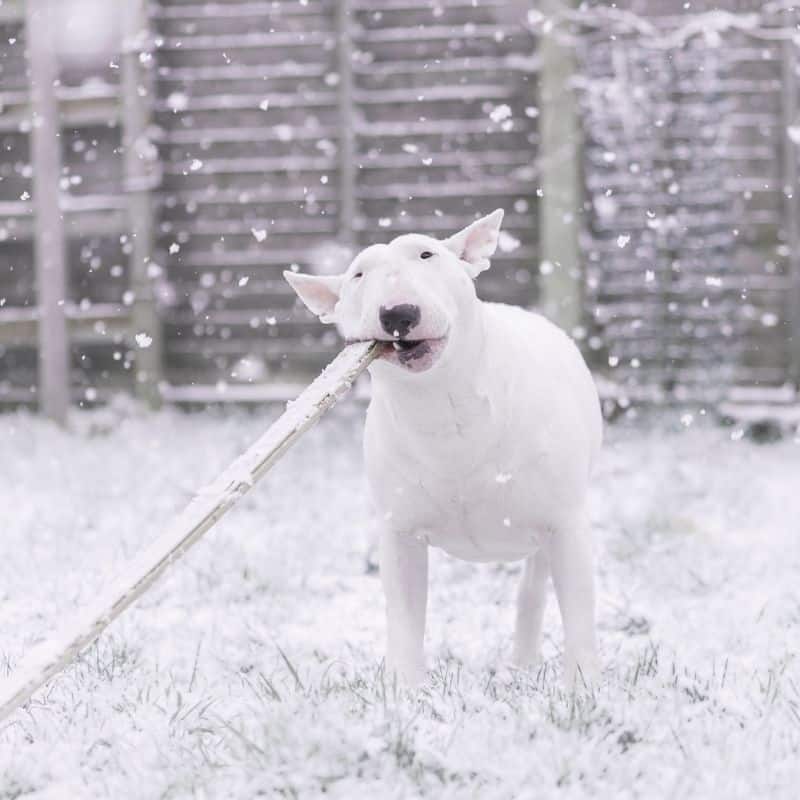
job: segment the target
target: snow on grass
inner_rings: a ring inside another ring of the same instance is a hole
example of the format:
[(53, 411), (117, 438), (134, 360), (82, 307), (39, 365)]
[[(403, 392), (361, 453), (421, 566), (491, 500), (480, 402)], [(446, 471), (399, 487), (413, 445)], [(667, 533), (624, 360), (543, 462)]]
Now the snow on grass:
[[(599, 619), (605, 679), (593, 694), (567, 695), (560, 684), (561, 627), (554, 601), (548, 606), (543, 666), (537, 673), (516, 672), (508, 666), (518, 565), (469, 565), (438, 554), (432, 560), (428, 644), (431, 687), (413, 698), (397, 692), (382, 675), (383, 609), (378, 578), (366, 568), (371, 525), (360, 456), (362, 408), (338, 409), (305, 438), (238, 507), (74, 665), (0, 729), (0, 798), (189, 797), (456, 797), (795, 797), (800, 776), (800, 444), (791, 440), (761, 446), (714, 426), (683, 428), (676, 416), (610, 428), (595, 484), (594, 507), (599, 556)], [(271, 415), (241, 412), (189, 414), (167, 411), (153, 416), (130, 416), (108, 432), (65, 433), (28, 414), (0, 416), (0, 498), (4, 510), (0, 557), (0, 670), (8, 672), (32, 643), (49, 632), (158, 532), (165, 521), (263, 431)]]

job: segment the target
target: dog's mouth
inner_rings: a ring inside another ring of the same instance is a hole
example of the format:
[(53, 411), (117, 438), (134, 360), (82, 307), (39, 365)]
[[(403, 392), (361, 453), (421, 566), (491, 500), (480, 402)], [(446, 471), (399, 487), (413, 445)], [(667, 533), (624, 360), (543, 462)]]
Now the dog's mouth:
[(423, 339), (418, 340), (394, 340), (390, 343), (393, 350), (398, 353), (404, 354), (412, 358), (416, 357), (424, 351), (428, 347), (428, 343), (433, 340)]
[(421, 372), (425, 371), (434, 365), (444, 349), (446, 342), (446, 336), (436, 338), (410, 339), (398, 339), (382, 342), (381, 352), (379, 357), (383, 360), (412, 372)]
[[(377, 358), (412, 372), (424, 372), (435, 364), (444, 350), (447, 342), (447, 335), (441, 337), (414, 339), (407, 338), (386, 340), (381, 339), (377, 340), (380, 346)], [(354, 339), (348, 341), (358, 341)]]

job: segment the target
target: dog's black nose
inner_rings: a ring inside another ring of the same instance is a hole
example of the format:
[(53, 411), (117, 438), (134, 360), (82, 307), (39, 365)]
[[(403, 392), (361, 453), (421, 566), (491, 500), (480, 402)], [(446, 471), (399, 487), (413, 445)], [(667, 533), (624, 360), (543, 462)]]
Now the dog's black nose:
[(396, 338), (401, 338), (407, 336), (410, 330), (419, 324), (421, 314), (419, 306), (411, 304), (400, 304), (389, 308), (381, 306), (379, 313), (379, 317), (381, 325), (385, 332)]

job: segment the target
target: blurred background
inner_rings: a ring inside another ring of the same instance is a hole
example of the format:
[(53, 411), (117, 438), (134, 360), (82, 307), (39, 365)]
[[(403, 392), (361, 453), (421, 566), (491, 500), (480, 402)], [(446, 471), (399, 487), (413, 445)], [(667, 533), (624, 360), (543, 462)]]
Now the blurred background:
[(317, 272), (342, 270), (355, 249), (411, 230), (444, 236), (497, 207), (506, 209), (505, 231), (492, 269), (479, 278), (481, 297), (541, 309), (575, 337), (595, 370), (608, 412), (640, 403), (712, 404), (725, 409), (769, 408), (774, 414), (796, 402), (800, 371), (800, 9), (790, 2), (646, 0), (619, 4), (458, 0), (0, 0), (0, 409), (35, 404), (54, 419), (63, 419), (70, 405), (93, 406), (120, 392), (134, 393), (153, 407), (165, 402), (261, 401), (290, 398), (341, 346), (336, 336), (301, 309), (280, 272), (290, 266)]

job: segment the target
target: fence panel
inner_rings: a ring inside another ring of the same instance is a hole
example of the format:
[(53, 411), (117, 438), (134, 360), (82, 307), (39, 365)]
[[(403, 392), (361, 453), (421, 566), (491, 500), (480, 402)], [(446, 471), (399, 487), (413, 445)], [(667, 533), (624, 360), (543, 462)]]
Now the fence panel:
[(184, 2), (162, 2), (153, 13), (160, 37), (158, 122), (164, 133), (165, 174), (159, 242), (177, 302), (166, 314), (167, 370), (173, 384), (200, 384), (236, 396), (235, 383), (288, 381), (328, 359), (338, 340), (298, 306), (279, 273), (290, 264), (311, 270), (342, 269), (352, 249), (415, 229), (439, 235), (456, 230), (475, 215), (503, 206), (510, 212), (497, 268), (482, 279), (484, 294), (496, 299), (532, 301), (536, 232), (534, 151), (536, 144), (533, 41), (521, 28), (499, 28), (494, 6), (455, 1), (435, 8), (424, 2), (365, 3), (358, 0), (284, 5), (233, 1), (209, 6)]
[(595, 325), (591, 342), (603, 358), (607, 373), (633, 397), (718, 400), (741, 385), (780, 386), (790, 378), (787, 289), (791, 282), (786, 239), (794, 217), (785, 204), (786, 154), (780, 32), (763, 16), (753, 30), (726, 26), (713, 31), (714, 18), (689, 30), (686, 20), (661, 20), (657, 30), (646, 32), (621, 18), (602, 20), (583, 34), (579, 48), (582, 60), (584, 125), (590, 139), (586, 149), (586, 187), (592, 198), (588, 216), (588, 289)]
[[(631, 397), (718, 397), (739, 385), (777, 386), (800, 377), (800, 253), (798, 225), (798, 47), (786, 12), (747, 17), (754, 3), (741, 0), (739, 17), (684, 15), (639, 24), (627, 14), (592, 7), (595, 22), (567, 41), (576, 48), (585, 149), (581, 164), (585, 208), (549, 205), (562, 177), (550, 158), (560, 136), (558, 124), (545, 127), (548, 161), (541, 163), (542, 55), (517, 3), (448, 0), (432, 5), (422, 0), (273, 2), (269, 0), (136, 0), (149, 10), (150, 41), (136, 41), (138, 22), (128, 28), (123, 57), (90, 74), (66, 68), (59, 91), (63, 172), (60, 177), (68, 269), (66, 314), (70, 330), (73, 392), (89, 403), (130, 382), (136, 363), (152, 376), (144, 394), (152, 396), (161, 363), (173, 398), (228, 399), (284, 394), (329, 357), (338, 339), (300, 307), (279, 273), (288, 266), (319, 271), (341, 269), (354, 249), (413, 229), (443, 235), (500, 205), (507, 210), (505, 230), (493, 269), (479, 277), (483, 297), (527, 305), (547, 303), (549, 261), (573, 260), (558, 235), (559, 225), (583, 218), (584, 343), (589, 354)], [(25, 72), (25, 32), (18, 14), (0, 14), (4, 45), (0, 76), (0, 402), (31, 401), (36, 395), (37, 288), (33, 266), (29, 87)], [(669, 44), (670, 32), (695, 25), (690, 35)], [(153, 309), (156, 302), (163, 329), (163, 359)], [(557, 105), (548, 122), (561, 123), (565, 116)]]

